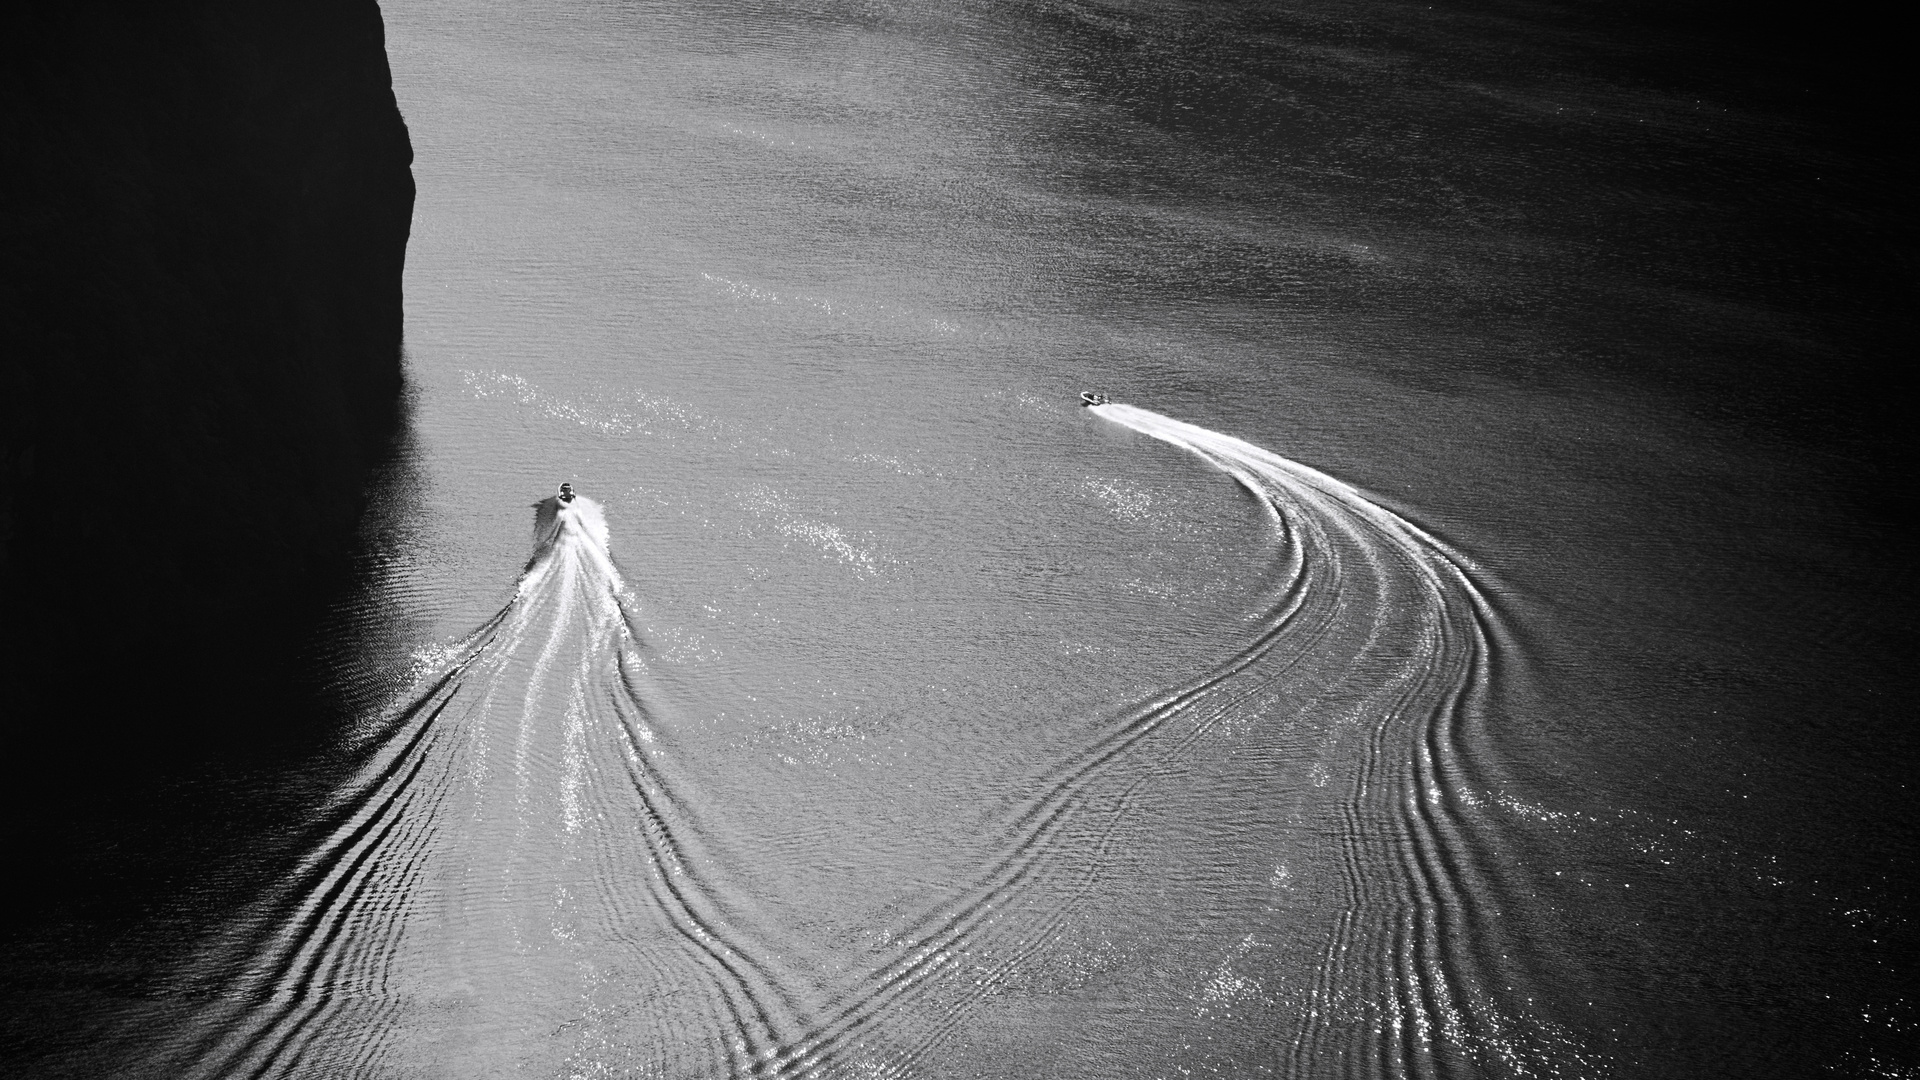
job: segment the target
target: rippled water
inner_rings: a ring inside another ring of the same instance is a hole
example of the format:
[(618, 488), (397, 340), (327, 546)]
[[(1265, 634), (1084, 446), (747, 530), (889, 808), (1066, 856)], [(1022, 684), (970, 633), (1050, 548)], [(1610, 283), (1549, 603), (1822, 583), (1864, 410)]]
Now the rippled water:
[[(660, 679), (668, 649), (609, 556), (602, 508), (587, 498), (541, 504), (534, 555), (509, 604), (462, 643), (423, 661), (414, 693), (365, 738), (379, 741), (361, 777), (329, 811), (337, 823), (277, 898), (244, 923), (242, 976), (180, 1052), (188, 1075), (908, 1075), (970, 1066), (1005, 1073), (1041, 1022), (1057, 1055), (1138, 1054), (1139, 1027), (1208, 1044), (1199, 1060), (1392, 1075), (1555, 1072), (1591, 1064), (1575, 1036), (1538, 1011), (1524, 939), (1484, 909), (1518, 902), (1483, 795), (1491, 778), (1472, 754), (1512, 646), (1472, 569), (1444, 543), (1342, 482), (1241, 441), (1120, 403), (1095, 414), (1190, 452), (1238, 480), (1268, 516), (1268, 544), (1236, 647), (1193, 677), (1123, 707), (1054, 724), (1046, 749), (1028, 747), (1019, 785), (992, 756), (948, 755), (913, 774), (967, 822), (938, 854), (912, 850), (895, 822), (841, 814), (771, 831), (724, 794), (742, 748), (701, 734), (703, 716)], [(809, 786), (858, 780), (830, 753), (755, 778), (762, 814), (799, 812)]]
[(1759, 219), (1831, 209), (1791, 184), (1734, 209), (1703, 176), (1782, 176), (1809, 132), (1656, 76), (1591, 23), (1408, 6), (710, 5), (679, 3), (551, 7), (389, 4), (389, 45), (421, 183), (406, 284), (414, 440), (373, 535), (369, 591), (342, 618), (359, 718), (338, 752), (358, 773), (314, 810), (285, 874), (181, 965), (176, 988), (134, 1011), (156, 1075), (331, 1077), (1037, 1077), (1898, 1075), (1916, 1012), (1901, 986), (1903, 785), (1885, 740), (1904, 675), (1875, 597), (1882, 543), (1816, 423), (1782, 402), (1836, 345)]

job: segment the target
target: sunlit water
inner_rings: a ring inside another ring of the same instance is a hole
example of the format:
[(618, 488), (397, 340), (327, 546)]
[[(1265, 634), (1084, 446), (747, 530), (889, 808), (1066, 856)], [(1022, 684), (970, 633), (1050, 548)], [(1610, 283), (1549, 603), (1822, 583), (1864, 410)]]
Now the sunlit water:
[(1812, 741), (1843, 748), (1859, 694), (1778, 671), (1863, 672), (1877, 662), (1846, 614), (1803, 619), (1823, 596), (1859, 591), (1818, 469), (1732, 425), (1716, 426), (1621, 357), (1648, 340), (1747, 325), (1749, 312), (1654, 284), (1594, 253), (1596, 241), (1690, 227), (1684, 199), (1647, 196), (1608, 169), (1619, 152), (1668, 148), (1738, 160), (1754, 120), (1603, 81), (1502, 82), (1503, 62), (1455, 46), (1492, 33), (1549, 67), (1562, 43), (1407, 10), (1203, 14), (1175, 8), (643, 5), (549, 8), (391, 3), (388, 39), (421, 187), (406, 280), (414, 442), (376, 545), (377, 580), (344, 622), (365, 640), (361, 718), (340, 749), (363, 764), (313, 816), (312, 842), (276, 886), (185, 964), (194, 993), (142, 1014), (155, 1074), (218, 1077), (1561, 1077), (1731, 1075), (1797, 1051), (1859, 1075), (1888, 1064), (1876, 1039), (1912, 1007), (1862, 970), (1897, 896), (1824, 861), (1847, 757), (1784, 763)]
[[(244, 976), (218, 999), (219, 1020), (195, 1026), (179, 1067), (193, 1075), (913, 1075), (964, 1060), (1003, 1072), (1025, 1039), (1004, 1031), (1053, 1016), (1055, 1049), (1085, 1056), (1128, 1046), (1146, 1024), (1165, 1037), (1211, 1043), (1199, 1060), (1260, 1061), (1288, 1073), (1339, 1067), (1383, 1075), (1552, 1074), (1591, 1064), (1573, 1036), (1536, 1011), (1521, 938), (1492, 924), (1486, 903), (1516, 904), (1471, 751), (1506, 659), (1499, 615), (1456, 552), (1347, 484), (1246, 443), (1121, 403), (1095, 414), (1188, 451), (1237, 479), (1268, 516), (1266, 561), (1249, 580), (1239, 646), (1187, 680), (1056, 731), (1020, 787), (991, 797), (994, 762), (945, 761), (926, 780), (975, 819), (953, 848), (912, 868), (941, 875), (926, 884), (867, 854), (898, 842), (845, 820), (812, 822), (810, 845), (767, 836), (708, 784), (740, 752), (683, 736), (700, 717), (655, 680), (665, 655), (609, 554), (602, 509), (586, 497), (540, 504), (534, 556), (507, 606), (466, 640), (424, 663), (414, 692), (366, 737), (381, 743), (332, 812), (338, 823), (277, 899), (246, 922)], [(762, 784), (757, 802), (778, 805), (811, 784), (852, 780), (823, 763)], [(808, 883), (824, 858), (844, 862), (864, 880), (826, 903)], [(1091, 987), (1135, 991), (1064, 1023)]]

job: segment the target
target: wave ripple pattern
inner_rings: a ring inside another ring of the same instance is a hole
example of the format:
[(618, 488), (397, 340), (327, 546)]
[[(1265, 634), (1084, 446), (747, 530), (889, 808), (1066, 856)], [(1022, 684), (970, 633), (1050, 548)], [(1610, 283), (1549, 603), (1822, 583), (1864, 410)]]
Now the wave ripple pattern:
[(1247, 442), (1130, 405), (1094, 406), (1097, 415), (1187, 451), (1231, 476), (1268, 511), (1278, 540), (1276, 598), (1259, 619), (1260, 633), (1240, 654), (1202, 679), (1142, 711), (1142, 723), (1162, 724), (1184, 709), (1225, 717), (1256, 703), (1261, 714), (1306, 742), (1297, 764), (1315, 794), (1298, 793), (1294, 828), (1335, 839), (1321, 853), (1340, 885), (1311, 905), (1326, 922), (1322, 934), (1295, 938), (1308, 950), (1286, 966), (1315, 973), (1310, 985), (1294, 990), (1281, 1075), (1558, 1077), (1606, 1075), (1609, 1062), (1544, 1013), (1539, 973), (1528, 970), (1529, 933), (1547, 932), (1486, 808), (1500, 785), (1488, 730), (1504, 675), (1520, 652), (1478, 570), (1449, 544), (1347, 483)]
[[(1088, 1074), (1402, 1077), (1597, 1075), (1605, 1065), (1537, 1011), (1523, 963), (1526, 897), (1509, 883), (1476, 754), (1508, 645), (1494, 606), (1461, 555), (1347, 484), (1247, 443), (1135, 407), (1106, 403), (1092, 413), (1193, 453), (1235, 478), (1269, 513), (1273, 551), (1242, 641), (1209, 672), (1076, 728), (1081, 737), (1002, 809), (989, 850), (966, 884), (893, 919), (845, 964), (798, 963), (817, 943), (767, 899), (730, 885), (726, 868), (760, 856), (708, 827), (698, 764), (676, 748), (634, 605), (610, 556), (602, 511), (589, 499), (539, 504), (533, 554), (507, 607), (425, 670), (413, 696), (379, 722), (364, 772), (337, 797), (326, 835), (282, 891), (236, 928), (230, 948), (242, 973), (167, 1057), (169, 1074), (205, 1077), (890, 1077), (1072, 1073), (1042, 1053), (1023, 1065), (985, 1035), (1040, 998), (1092, 1001), (1078, 1036), (1127, 1043)], [(1185, 927), (1196, 974), (1083, 944), (1102, 928)], [(1215, 864), (1189, 870), (1211, 902), (1147, 876), (1159, 853), (1177, 849)]]
[[(741, 921), (701, 878), (697, 830), (683, 826), (668, 746), (648, 712), (649, 693), (630, 599), (608, 551), (605, 518), (591, 499), (539, 504), (534, 552), (508, 605), (424, 675), (424, 691), (387, 720), (376, 755), (336, 808), (332, 835), (307, 858), (283, 898), (251, 919), (251, 962), (204, 1044), (183, 1048), (191, 1076), (228, 1077), (572, 1075), (571, 1058), (599, 1043), (631, 1045), (637, 1058), (627, 1075), (720, 1075), (740, 1071), (786, 1022), (786, 1004), (766, 973), (724, 927)], [(685, 1029), (656, 1031), (634, 1017), (665, 1016)]]

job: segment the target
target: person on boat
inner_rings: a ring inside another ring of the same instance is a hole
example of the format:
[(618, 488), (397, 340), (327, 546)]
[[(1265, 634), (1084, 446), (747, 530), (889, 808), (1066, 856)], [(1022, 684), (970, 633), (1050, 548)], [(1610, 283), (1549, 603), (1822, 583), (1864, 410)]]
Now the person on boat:
[(565, 504), (571, 502), (574, 497), (574, 493), (570, 483), (563, 482), (559, 485), (558, 498), (561, 503)]

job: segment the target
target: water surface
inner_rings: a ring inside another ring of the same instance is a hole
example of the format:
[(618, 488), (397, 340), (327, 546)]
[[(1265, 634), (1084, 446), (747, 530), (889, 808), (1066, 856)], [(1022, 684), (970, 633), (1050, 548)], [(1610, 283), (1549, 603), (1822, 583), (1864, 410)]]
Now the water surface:
[[(342, 633), (383, 632), (363, 658), (364, 714), (342, 748), (362, 765), (321, 807), (289, 874), (194, 960), (220, 989), (164, 1023), (166, 1068), (229, 1076), (1507, 1076), (1898, 1075), (1915, 1016), (1898, 978), (1908, 944), (1896, 711), (1899, 635), (1872, 602), (1892, 550), (1858, 497), (1857, 447), (1816, 407), (1811, 370), (1847, 359), (1834, 296), (1792, 288), (1796, 227), (1844, 217), (1794, 170), (1817, 155), (1817, 134), (1700, 74), (1668, 74), (1577, 12), (1533, 18), (1412, 6), (1199, 9), (1176, 5), (593, 5), (542, 9), (390, 4), (388, 41), (421, 183), (406, 280), (416, 482), (395, 498), (371, 590)], [(530, 559), (527, 508), (569, 479), (584, 497), (543, 507)]]

